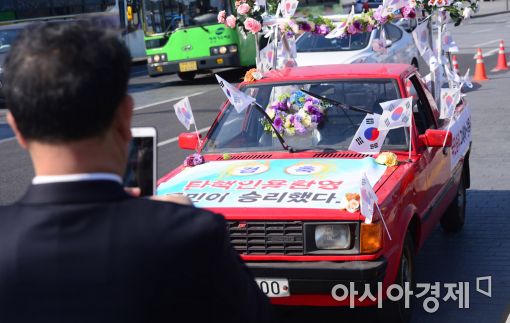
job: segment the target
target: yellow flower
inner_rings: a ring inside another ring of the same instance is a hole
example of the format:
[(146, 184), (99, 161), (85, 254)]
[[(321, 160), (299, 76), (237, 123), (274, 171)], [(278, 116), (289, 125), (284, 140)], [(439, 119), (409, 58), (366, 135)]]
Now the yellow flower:
[(375, 161), (379, 164), (383, 165), (383, 164), (389, 167), (394, 166), (396, 166), (398, 163), (397, 157), (394, 153), (390, 152), (384, 152), (379, 154)]
[(302, 126), (309, 127), (311, 124), (311, 119), (310, 115), (306, 114), (305, 114), (302, 119), (301, 122), (304, 125)]
[(266, 112), (269, 117), (269, 118), (273, 120), (275, 116), (276, 111), (274, 110), (275, 109), (270, 108), (266, 109)]

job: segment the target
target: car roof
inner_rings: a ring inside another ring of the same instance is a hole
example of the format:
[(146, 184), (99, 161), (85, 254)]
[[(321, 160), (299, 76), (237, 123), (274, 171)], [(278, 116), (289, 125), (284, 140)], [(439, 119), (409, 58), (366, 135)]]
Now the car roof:
[(351, 78), (396, 78), (405, 77), (416, 70), (413, 66), (406, 64), (340, 64), (336, 65), (307, 66), (287, 68), (279, 70), (273, 70), (264, 74), (264, 78), (256, 82), (265, 83), (305, 80), (311, 80)]

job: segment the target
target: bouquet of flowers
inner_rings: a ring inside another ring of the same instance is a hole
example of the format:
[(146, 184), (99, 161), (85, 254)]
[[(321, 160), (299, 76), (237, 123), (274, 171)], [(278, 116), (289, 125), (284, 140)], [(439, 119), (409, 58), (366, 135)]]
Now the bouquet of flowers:
[(263, 22), (262, 13), (259, 7), (256, 5), (254, 0), (237, 0), (235, 3), (235, 15), (233, 14), (227, 17), (225, 10), (218, 12), (218, 22), (224, 24), (230, 28), (234, 28), (237, 26), (246, 33), (250, 32), (251, 33), (255, 34), (261, 31)]
[[(300, 135), (304, 135), (314, 130), (325, 118), (325, 111), (327, 107), (319, 100), (315, 98), (307, 96), (302, 91), (296, 91), (290, 94), (283, 94), (279, 96), (277, 100), (269, 105), (265, 111), (271, 119), (274, 127), (280, 134), (289, 136)], [(265, 131), (274, 132), (273, 128), (267, 119), (263, 118), (261, 120)]]

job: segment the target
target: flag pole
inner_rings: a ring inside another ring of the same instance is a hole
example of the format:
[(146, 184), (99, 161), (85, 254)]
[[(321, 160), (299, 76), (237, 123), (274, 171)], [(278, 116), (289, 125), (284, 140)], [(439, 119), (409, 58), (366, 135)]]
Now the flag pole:
[(378, 203), (373, 203), (375, 204), (377, 208), (382, 221), (389, 238), (390, 242), (392, 239), (386, 224), (384, 218), (380, 209)]
[(409, 152), (408, 161), (411, 161), (412, 143), (412, 131), (413, 117), (412, 106), (411, 108), (411, 122), (409, 128)]
[[(195, 130), (198, 141), (199, 147), (202, 146), (202, 142), (200, 138), (200, 134), (199, 133), (196, 125), (195, 122), (193, 123)], [(196, 149), (197, 151), (198, 153), (198, 149)]]
[(445, 139), (443, 143), (443, 148), (444, 148), (448, 137), (448, 133), (450, 129), (454, 115), (452, 115), (449, 121), (446, 131), (447, 131), (447, 136), (446, 134)]

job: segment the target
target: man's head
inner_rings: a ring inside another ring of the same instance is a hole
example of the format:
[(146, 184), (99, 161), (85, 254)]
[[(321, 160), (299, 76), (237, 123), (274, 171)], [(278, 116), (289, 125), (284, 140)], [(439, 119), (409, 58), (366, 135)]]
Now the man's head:
[(128, 145), (132, 104), (132, 99), (126, 94), (131, 62), (129, 51), (116, 34), (86, 21), (74, 21), (72, 22), (50, 22), (28, 26), (20, 35), (11, 49), (5, 65), (5, 94), (7, 107), (10, 112), (9, 121), (13, 127), (22, 146), (27, 147), (31, 153), (31, 144), (53, 147), (70, 148), (82, 144), (81, 150), (85, 149), (83, 143), (91, 142), (100, 147), (106, 140), (108, 144)]

